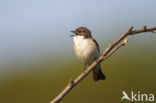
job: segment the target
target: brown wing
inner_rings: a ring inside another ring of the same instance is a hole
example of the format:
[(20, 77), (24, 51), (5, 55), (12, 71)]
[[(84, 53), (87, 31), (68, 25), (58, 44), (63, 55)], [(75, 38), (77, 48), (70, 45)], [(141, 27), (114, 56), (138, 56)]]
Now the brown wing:
[(97, 45), (98, 51), (100, 52), (99, 46), (95, 39), (92, 38), (93, 42)]

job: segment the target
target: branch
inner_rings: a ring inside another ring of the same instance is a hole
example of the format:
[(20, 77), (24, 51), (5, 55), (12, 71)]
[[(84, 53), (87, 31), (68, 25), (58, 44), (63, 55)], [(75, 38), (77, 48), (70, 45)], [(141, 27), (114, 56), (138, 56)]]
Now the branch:
[(132, 31), (133, 27), (132, 26), (128, 28), (126, 32), (124, 33), (114, 41), (115, 42), (109, 44), (108, 46), (97, 60), (92, 63), (86, 70), (87, 71), (83, 72), (74, 80), (71, 79), (68, 84), (63, 91), (61, 91), (59, 95), (53, 99), (50, 103), (57, 103), (63, 99), (65, 95), (67, 95), (70, 90), (74, 87), (89, 74), (97, 64), (101, 62), (109, 57), (117, 50), (121, 47), (127, 44), (128, 40), (127, 38), (121, 43), (120, 43), (123, 39), (129, 35), (132, 35), (145, 32), (150, 32), (155, 33), (154, 30), (156, 30), (156, 27), (150, 28), (146, 28), (146, 24), (145, 26), (140, 29), (141, 30), (136, 30)]

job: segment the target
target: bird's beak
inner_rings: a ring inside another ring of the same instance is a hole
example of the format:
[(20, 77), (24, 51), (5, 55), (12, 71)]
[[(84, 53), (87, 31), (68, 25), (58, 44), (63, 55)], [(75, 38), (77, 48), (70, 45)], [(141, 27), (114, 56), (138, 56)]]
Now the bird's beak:
[(73, 33), (75, 34), (72, 35), (69, 36), (72, 37), (75, 35), (76, 32), (74, 31), (69, 31)]
[(69, 32), (75, 33), (75, 31), (71, 31)]

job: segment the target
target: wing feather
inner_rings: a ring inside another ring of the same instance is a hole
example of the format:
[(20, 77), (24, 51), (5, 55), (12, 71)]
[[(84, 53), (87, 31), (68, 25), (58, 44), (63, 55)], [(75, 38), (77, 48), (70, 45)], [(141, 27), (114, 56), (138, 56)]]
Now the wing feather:
[(97, 47), (99, 52), (100, 52), (100, 50), (99, 46), (97, 42), (93, 37), (92, 39), (94, 43), (95, 43)]

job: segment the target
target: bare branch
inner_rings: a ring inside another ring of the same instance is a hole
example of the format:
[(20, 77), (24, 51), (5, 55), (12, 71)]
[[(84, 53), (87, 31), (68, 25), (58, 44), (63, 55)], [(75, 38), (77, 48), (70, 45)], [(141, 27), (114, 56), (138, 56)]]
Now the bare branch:
[(97, 60), (92, 63), (86, 70), (86, 72), (82, 72), (75, 80), (70, 80), (68, 84), (63, 91), (61, 91), (59, 95), (53, 99), (50, 103), (57, 103), (64, 98), (65, 95), (69, 93), (67, 92), (71, 92), (69, 91), (74, 87), (89, 74), (98, 63), (101, 62), (109, 57), (117, 50), (121, 47), (127, 44), (128, 43), (128, 39), (127, 38), (121, 43), (120, 43), (123, 39), (129, 35), (132, 35), (145, 32), (150, 32), (155, 33), (154, 30), (156, 30), (156, 27), (150, 28), (146, 28), (146, 24), (145, 26), (140, 29), (141, 30), (136, 30), (132, 31), (133, 27), (132, 26), (128, 28), (126, 32), (124, 33), (119, 37), (112, 43), (111, 42), (108, 46)]

